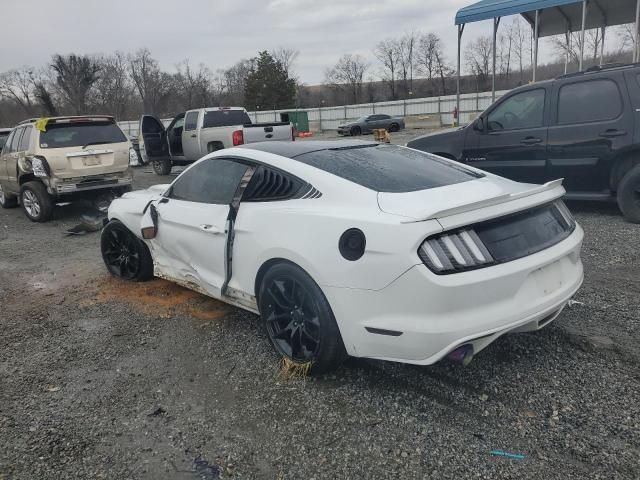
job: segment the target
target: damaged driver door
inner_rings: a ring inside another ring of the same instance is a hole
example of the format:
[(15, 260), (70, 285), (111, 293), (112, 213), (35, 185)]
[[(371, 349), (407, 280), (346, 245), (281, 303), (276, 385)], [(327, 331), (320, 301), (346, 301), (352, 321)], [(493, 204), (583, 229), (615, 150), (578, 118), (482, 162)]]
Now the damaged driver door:
[(153, 202), (156, 218), (155, 238), (150, 241), (154, 255), (156, 274), (189, 286), (197, 286), (213, 297), (221, 297), (226, 278), (228, 238), (232, 222), (231, 205), (239, 185), (248, 166), (230, 159), (214, 158), (199, 162), (188, 169), (176, 180), (162, 198)]

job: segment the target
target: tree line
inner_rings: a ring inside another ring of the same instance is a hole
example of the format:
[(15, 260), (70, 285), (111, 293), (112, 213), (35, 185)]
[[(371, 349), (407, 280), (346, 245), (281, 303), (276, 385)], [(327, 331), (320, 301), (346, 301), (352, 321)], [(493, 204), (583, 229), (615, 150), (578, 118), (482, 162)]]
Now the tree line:
[[(263, 110), (316, 107), (448, 95), (456, 93), (456, 64), (445, 55), (443, 39), (434, 32), (413, 32), (379, 40), (368, 55), (349, 53), (342, 55), (333, 66), (326, 68), (322, 85), (305, 85), (295, 74), (295, 63), (300, 54), (299, 50), (284, 47), (260, 52), (254, 57), (240, 60), (230, 67), (213, 71), (204, 64), (194, 65), (185, 59), (170, 72), (163, 69), (147, 48), (128, 54), (120, 52), (104, 55), (53, 54), (48, 65), (39, 68), (23, 67), (0, 74), (0, 125), (10, 126), (27, 117), (101, 113), (114, 115), (118, 120), (135, 119), (143, 113), (167, 116), (193, 108), (208, 106), (243, 106), (249, 110)], [(526, 83), (531, 80), (532, 48), (531, 28), (519, 16), (512, 21), (501, 25), (496, 45), (497, 89), (509, 89)], [(490, 91), (493, 59), (492, 39), (487, 35), (465, 41), (461, 87), (463, 93)], [(581, 37), (576, 33), (567, 36), (551, 37), (547, 44), (553, 53), (553, 59), (538, 67), (539, 78), (548, 78), (577, 69)], [(630, 61), (635, 39), (633, 27), (625, 26), (606, 30), (608, 42), (606, 61)], [(603, 40), (602, 30), (596, 29), (585, 32), (585, 66), (597, 63)]]

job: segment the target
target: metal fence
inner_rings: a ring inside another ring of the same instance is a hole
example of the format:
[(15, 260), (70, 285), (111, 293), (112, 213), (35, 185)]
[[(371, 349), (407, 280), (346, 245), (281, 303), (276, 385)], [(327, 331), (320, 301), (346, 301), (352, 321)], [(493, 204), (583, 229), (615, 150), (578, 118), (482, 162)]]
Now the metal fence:
[[(414, 98), (405, 100), (319, 108), (307, 108), (248, 112), (251, 118), (255, 123), (281, 121), (280, 114), (293, 111), (307, 111), (311, 131), (335, 130), (340, 123), (357, 119), (362, 116), (373, 114), (385, 114), (405, 117), (407, 127), (432, 127), (452, 125), (454, 121), (454, 111), (456, 104), (456, 95), (438, 97)], [(483, 92), (476, 94), (461, 94), (459, 124), (467, 124), (492, 103), (492, 92)], [(134, 137), (138, 135), (139, 121), (123, 121), (118, 123), (127, 135)], [(496, 99), (503, 95), (508, 91), (497, 91)], [(162, 119), (166, 127), (172, 119)]]

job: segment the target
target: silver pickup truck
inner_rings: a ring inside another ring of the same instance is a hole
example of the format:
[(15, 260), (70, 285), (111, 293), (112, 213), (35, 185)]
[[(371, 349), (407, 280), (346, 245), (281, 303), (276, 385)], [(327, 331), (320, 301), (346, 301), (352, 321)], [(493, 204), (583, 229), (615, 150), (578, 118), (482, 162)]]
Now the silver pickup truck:
[(166, 128), (161, 120), (151, 115), (143, 115), (140, 121), (139, 148), (143, 163), (151, 163), (156, 174), (165, 175), (170, 173), (173, 165), (184, 165), (194, 162), (210, 152), (238, 145), (266, 141), (294, 141), (295, 133), (291, 124), (284, 122), (253, 124), (246, 110), (240, 107), (216, 107), (191, 110), (176, 116)]

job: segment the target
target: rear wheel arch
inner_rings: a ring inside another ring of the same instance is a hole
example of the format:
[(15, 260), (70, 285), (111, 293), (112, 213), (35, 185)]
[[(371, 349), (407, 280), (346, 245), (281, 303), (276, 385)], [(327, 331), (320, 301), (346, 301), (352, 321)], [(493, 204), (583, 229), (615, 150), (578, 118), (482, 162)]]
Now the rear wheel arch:
[(28, 182), (35, 181), (42, 183), (43, 182), (32, 173), (26, 173), (24, 174), (19, 176), (18, 179), (18, 184), (21, 186), (26, 183)]
[(617, 192), (619, 184), (628, 172), (638, 165), (640, 165), (640, 151), (629, 152), (616, 159), (610, 173), (610, 188), (612, 192)]
[(258, 295), (260, 290), (260, 286), (265, 275), (269, 269), (278, 264), (283, 263), (287, 263), (303, 270), (308, 275), (313, 278), (306, 270), (299, 265), (292, 261), (285, 258), (280, 257), (278, 258), (273, 258), (266, 261), (259, 268), (255, 278), (254, 287), (254, 294), (256, 298), (256, 302), (259, 303)]

